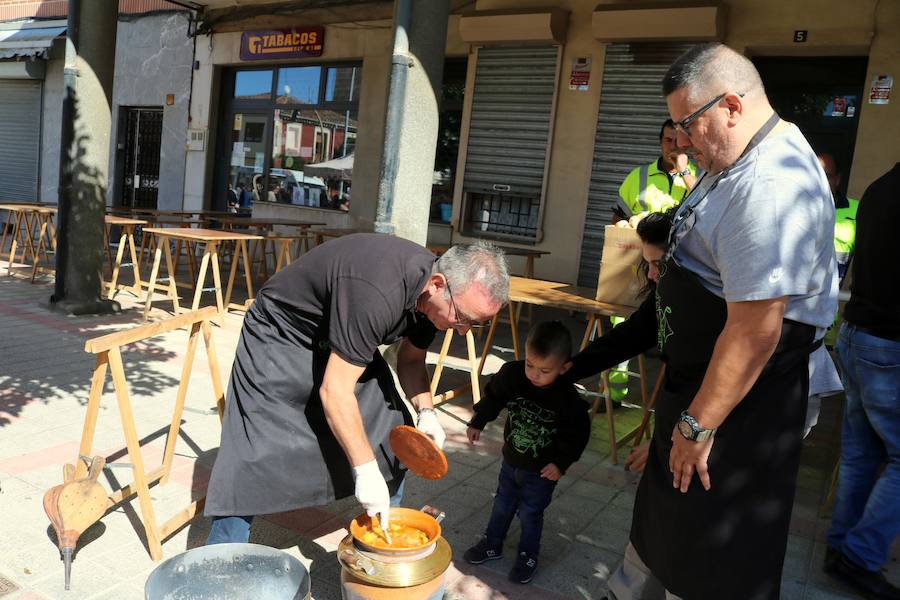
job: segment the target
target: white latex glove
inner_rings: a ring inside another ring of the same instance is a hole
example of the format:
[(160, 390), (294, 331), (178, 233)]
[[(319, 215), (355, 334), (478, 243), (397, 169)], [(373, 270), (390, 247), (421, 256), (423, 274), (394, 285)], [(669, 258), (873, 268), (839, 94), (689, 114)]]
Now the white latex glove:
[(444, 431), (438, 420), (436, 411), (432, 408), (424, 408), (418, 412), (417, 429), (432, 438), (439, 448), (443, 447), (446, 436)]
[(388, 488), (375, 460), (354, 467), (355, 485), (355, 496), (370, 517), (378, 516), (382, 527), (386, 527), (389, 520), (389, 511), (390, 499)]

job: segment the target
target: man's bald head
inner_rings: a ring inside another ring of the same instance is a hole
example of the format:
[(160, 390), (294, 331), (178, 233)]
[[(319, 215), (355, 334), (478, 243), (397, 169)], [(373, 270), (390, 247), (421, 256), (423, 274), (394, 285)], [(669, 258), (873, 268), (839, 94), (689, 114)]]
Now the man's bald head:
[(695, 102), (705, 102), (716, 95), (728, 91), (739, 92), (749, 99), (759, 94), (764, 95), (764, 86), (757, 70), (749, 59), (720, 43), (697, 44), (678, 58), (670, 67), (663, 80), (663, 95), (668, 96), (677, 90), (686, 89), (688, 99)]

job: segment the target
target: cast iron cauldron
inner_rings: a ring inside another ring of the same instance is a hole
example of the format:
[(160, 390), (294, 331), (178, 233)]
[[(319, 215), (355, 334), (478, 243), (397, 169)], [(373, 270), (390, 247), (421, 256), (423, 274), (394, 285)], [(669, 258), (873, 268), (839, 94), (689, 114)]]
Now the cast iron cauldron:
[(283, 551), (266, 546), (246, 543), (231, 543), (198, 547), (168, 559), (153, 570), (145, 585), (145, 600), (237, 600), (254, 599), (279, 600), (307, 600), (310, 595), (310, 580), (307, 570), (299, 560)]

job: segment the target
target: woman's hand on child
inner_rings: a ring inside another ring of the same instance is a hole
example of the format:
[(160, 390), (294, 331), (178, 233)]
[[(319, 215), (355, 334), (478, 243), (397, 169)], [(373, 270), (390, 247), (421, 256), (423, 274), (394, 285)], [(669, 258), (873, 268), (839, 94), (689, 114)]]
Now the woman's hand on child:
[(562, 474), (560, 470), (554, 463), (550, 463), (544, 467), (541, 471), (541, 477), (553, 481), (558, 481)]
[(624, 465), (625, 469), (637, 472), (642, 472), (644, 469), (648, 458), (649, 450), (649, 442), (645, 442), (633, 448), (628, 456), (625, 460)]
[(481, 430), (475, 428), (470, 426), (466, 431), (469, 442), (474, 445), (480, 438)]

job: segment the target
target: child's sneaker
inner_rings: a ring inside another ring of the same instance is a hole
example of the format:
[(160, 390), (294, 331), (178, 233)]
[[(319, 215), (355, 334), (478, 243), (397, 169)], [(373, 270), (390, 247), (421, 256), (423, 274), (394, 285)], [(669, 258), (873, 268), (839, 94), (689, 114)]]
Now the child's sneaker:
[(524, 552), (520, 552), (517, 558), (515, 565), (509, 574), (509, 579), (514, 582), (525, 584), (529, 583), (533, 579), (537, 566), (537, 557)]
[(502, 547), (498, 548), (489, 544), (486, 538), (482, 538), (479, 542), (465, 552), (464, 559), (471, 564), (481, 564), (490, 560), (502, 559)]

